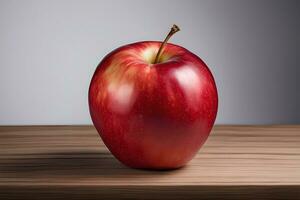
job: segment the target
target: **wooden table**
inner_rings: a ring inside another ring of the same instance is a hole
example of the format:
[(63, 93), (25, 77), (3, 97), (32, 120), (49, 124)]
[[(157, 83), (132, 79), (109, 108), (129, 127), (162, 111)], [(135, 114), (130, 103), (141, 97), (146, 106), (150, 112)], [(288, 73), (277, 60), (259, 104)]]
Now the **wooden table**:
[(131, 169), (120, 164), (109, 152), (103, 144), (95, 129), (91, 126), (0, 126), (0, 199), (122, 199), (219, 199), (300, 199), (300, 125), (288, 126), (275, 125), (273, 126), (215, 126), (208, 140), (197, 156), (184, 168), (171, 171), (150, 171)]

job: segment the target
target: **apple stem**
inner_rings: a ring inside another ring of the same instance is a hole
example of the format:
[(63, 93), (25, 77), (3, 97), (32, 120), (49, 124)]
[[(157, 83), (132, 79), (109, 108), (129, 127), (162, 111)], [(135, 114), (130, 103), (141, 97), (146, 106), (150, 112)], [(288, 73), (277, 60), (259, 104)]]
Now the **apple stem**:
[(168, 41), (171, 37), (173, 35), (177, 32), (181, 30), (180, 29), (177, 25), (174, 24), (171, 29), (170, 31), (161, 45), (159, 49), (157, 54), (156, 55), (154, 63), (155, 64), (159, 62), (160, 58), (162, 52), (164, 47)]

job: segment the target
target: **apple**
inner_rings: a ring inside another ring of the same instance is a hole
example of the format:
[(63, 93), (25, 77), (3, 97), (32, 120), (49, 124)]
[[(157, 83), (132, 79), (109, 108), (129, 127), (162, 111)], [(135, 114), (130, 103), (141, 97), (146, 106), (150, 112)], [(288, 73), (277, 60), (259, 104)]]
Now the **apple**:
[(167, 42), (172, 35), (180, 29), (175, 24), (163, 42), (151, 41), (143, 41), (123, 46), (109, 53), (99, 64), (92, 78), (89, 89), (89, 107), (92, 120), (104, 143), (115, 157), (124, 164), (133, 168), (156, 169), (172, 169), (182, 167), (193, 158), (208, 137), (215, 121), (218, 105), (218, 98), (216, 85), (213, 77), (208, 67), (200, 58), (183, 47)]

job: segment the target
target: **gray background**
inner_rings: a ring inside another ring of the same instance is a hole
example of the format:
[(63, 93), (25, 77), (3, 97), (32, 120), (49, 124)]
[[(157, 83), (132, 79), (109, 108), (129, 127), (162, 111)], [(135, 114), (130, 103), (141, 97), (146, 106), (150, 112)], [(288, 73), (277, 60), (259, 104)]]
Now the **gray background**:
[(1, 0), (0, 5), (0, 125), (25, 124), (91, 124), (87, 101), (87, 93), (90, 79), (99, 61), (112, 50), (124, 44), (142, 40), (162, 40), (173, 23), (179, 24), (182, 30), (172, 38), (172, 42), (181, 45), (198, 55), (207, 63), (215, 77), (219, 93), (219, 108), (217, 124), (262, 124), (285, 123), (300, 123), (299, 92), (300, 81), (298, 77), (300, 72), (299, 67), (299, 5), (298, 1), (235, 0), (179, 1), (129, 0), (111, 1), (25, 1)]

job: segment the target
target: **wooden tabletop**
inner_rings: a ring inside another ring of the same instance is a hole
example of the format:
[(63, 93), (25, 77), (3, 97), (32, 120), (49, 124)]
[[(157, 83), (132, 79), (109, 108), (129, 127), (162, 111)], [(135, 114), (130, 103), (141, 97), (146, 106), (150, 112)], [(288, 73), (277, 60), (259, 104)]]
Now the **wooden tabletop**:
[(177, 170), (167, 171), (151, 171), (132, 169), (125, 167), (114, 158), (103, 144), (95, 129), (91, 126), (0, 126), (0, 199), (133, 199), (214, 199), (218, 198), (227, 199), (300, 199), (300, 125), (274, 125), (272, 126), (215, 126), (208, 140), (195, 158), (185, 167)]

